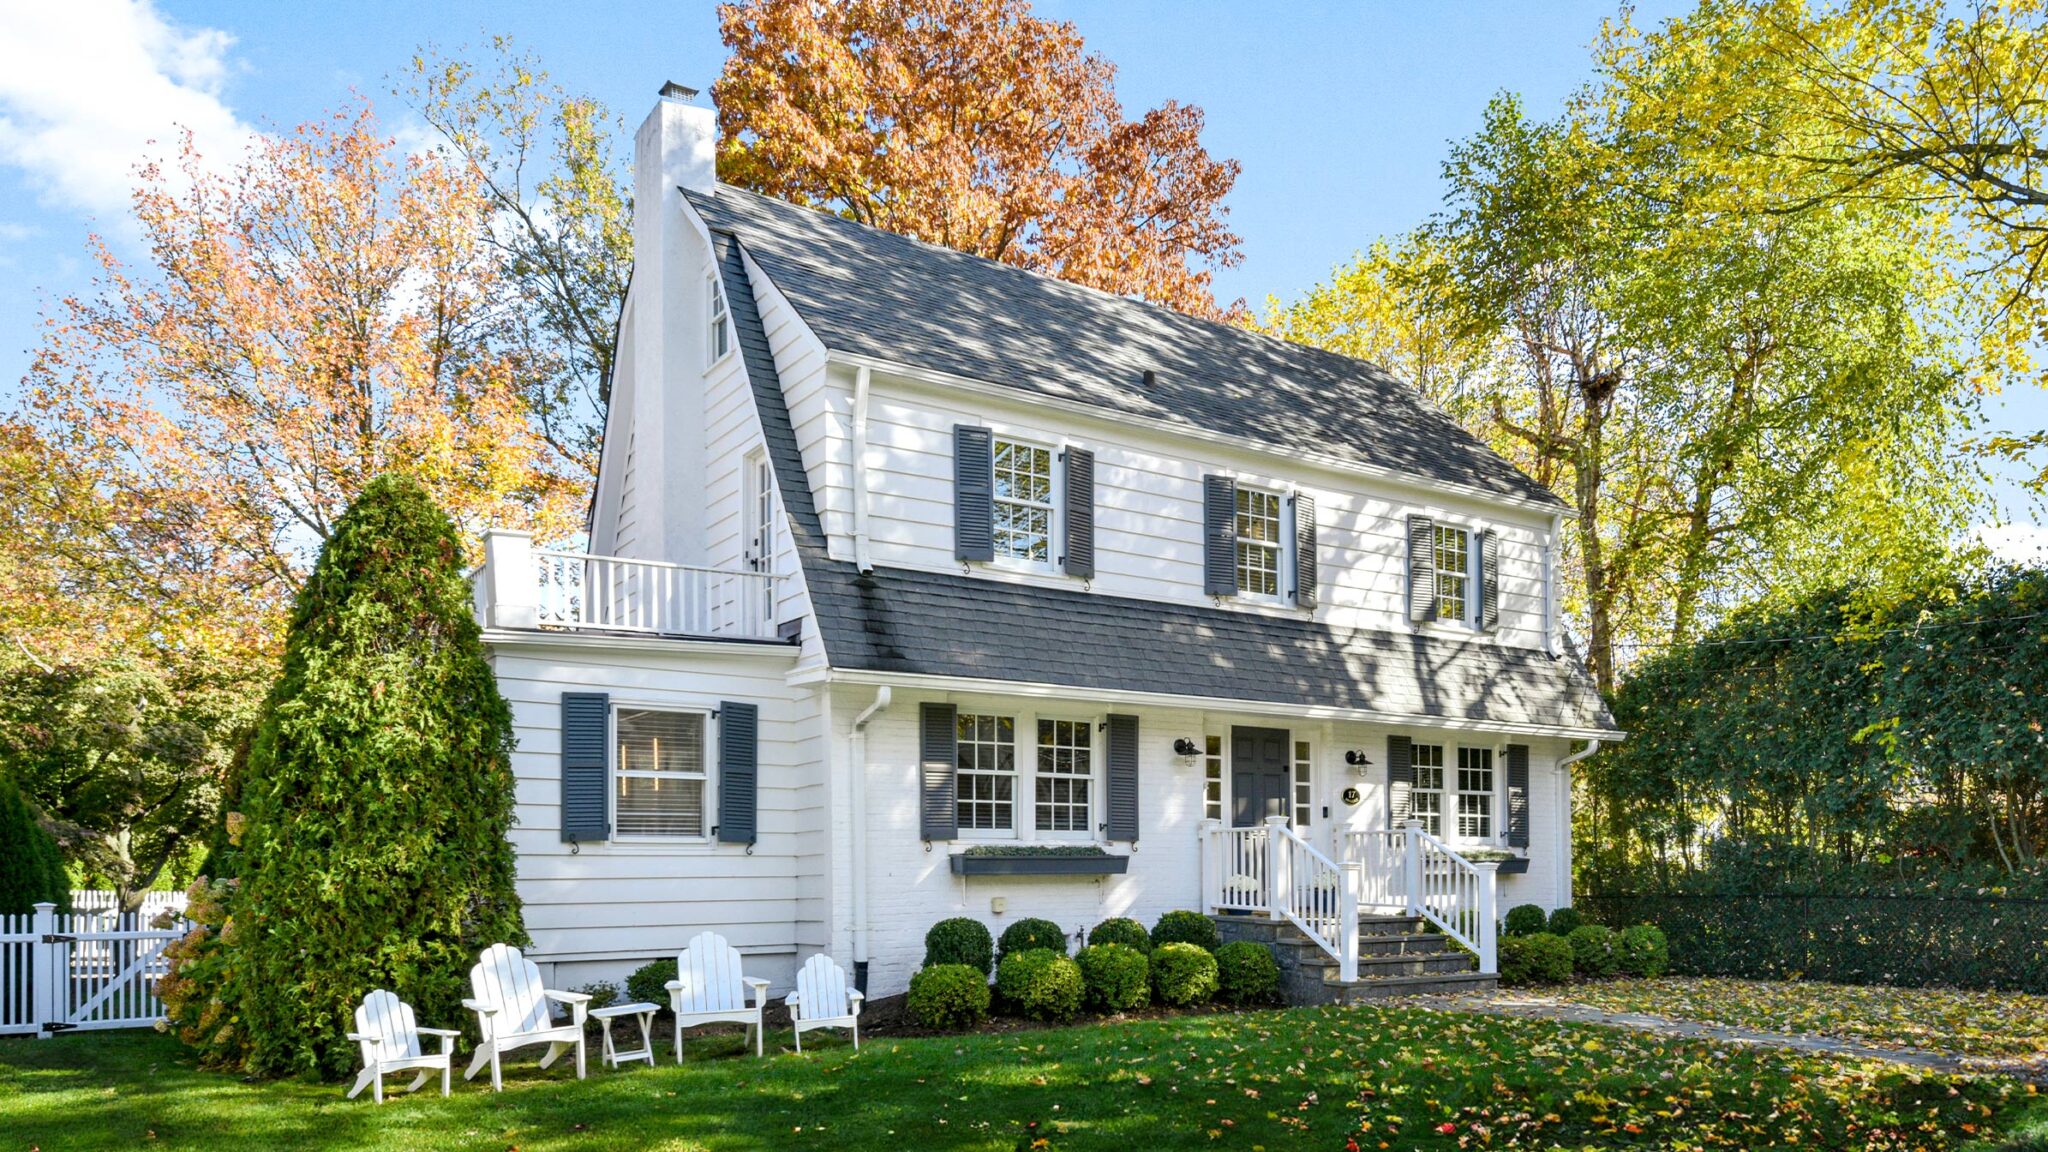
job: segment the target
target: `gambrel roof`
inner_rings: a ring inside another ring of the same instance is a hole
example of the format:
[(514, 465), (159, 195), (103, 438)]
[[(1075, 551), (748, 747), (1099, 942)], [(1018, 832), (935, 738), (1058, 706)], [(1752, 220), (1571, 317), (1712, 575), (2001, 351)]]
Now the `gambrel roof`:
[(712, 195), (684, 192), (711, 229), (736, 236), (826, 347), (1250, 441), (1287, 452), (1320, 456), (1564, 510), (1564, 502), (1466, 432), (1410, 386), (1371, 363), (1077, 285), (723, 185)]

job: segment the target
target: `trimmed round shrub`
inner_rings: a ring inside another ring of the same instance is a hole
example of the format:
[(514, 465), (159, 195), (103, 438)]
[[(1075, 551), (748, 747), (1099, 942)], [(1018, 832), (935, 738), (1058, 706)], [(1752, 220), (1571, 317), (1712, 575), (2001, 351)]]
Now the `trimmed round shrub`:
[(1544, 932), (1546, 928), (1546, 915), (1540, 906), (1533, 904), (1522, 904), (1512, 908), (1507, 912), (1504, 923), (1504, 934), (1508, 936), (1526, 936)]
[(1645, 923), (1623, 929), (1614, 940), (1616, 967), (1624, 974), (1641, 977), (1654, 977), (1662, 974), (1669, 966), (1668, 942), (1664, 933), (1654, 925)]
[(977, 920), (964, 916), (939, 921), (929, 930), (925, 938), (925, 953), (922, 967), (928, 968), (942, 965), (962, 965), (976, 969), (986, 979), (993, 970), (994, 958), (994, 941), (987, 927)]
[(1565, 939), (1546, 932), (1502, 938), (1498, 944), (1499, 972), (1501, 983), (1508, 986), (1521, 986), (1564, 983), (1570, 979), (1573, 969), (1573, 950)]
[(1023, 918), (1009, 925), (1000, 936), (1000, 956), (1005, 958), (1013, 954), (1036, 949), (1049, 949), (1065, 955), (1067, 951), (1067, 935), (1059, 925), (1048, 920), (1036, 918)]
[(1556, 909), (1550, 913), (1546, 929), (1552, 934), (1569, 938), (1573, 931), (1587, 923), (1584, 917), (1574, 908), (1568, 906)]
[(653, 1003), (665, 1007), (671, 1002), (666, 986), (667, 982), (678, 979), (678, 962), (674, 957), (651, 962), (642, 966), (629, 975), (625, 984), (627, 995), (631, 1001)]
[(1070, 1021), (1080, 1010), (1084, 993), (1084, 982), (1080, 967), (1062, 952), (1047, 948), (1033, 948), (1007, 953), (997, 968), (996, 987), (1007, 1009), (1035, 1019), (1057, 1022)]
[(923, 968), (912, 976), (906, 1000), (906, 1012), (914, 1022), (924, 1027), (947, 1030), (962, 1030), (974, 1027), (987, 1018), (991, 1001), (991, 993), (985, 972), (969, 964), (943, 963)]
[(1155, 949), (1169, 943), (1187, 943), (1213, 953), (1222, 944), (1216, 926), (1207, 916), (1194, 911), (1176, 910), (1163, 914), (1151, 931), (1150, 940)]
[(1158, 945), (1149, 959), (1153, 997), (1159, 1003), (1174, 1006), (1186, 1006), (1206, 1001), (1216, 994), (1218, 986), (1218, 968), (1216, 956), (1198, 944), (1182, 941), (1168, 941)]
[(1139, 922), (1131, 918), (1118, 917), (1104, 920), (1088, 932), (1087, 944), (1116, 944), (1131, 948), (1141, 953), (1149, 953), (1153, 946), (1151, 937)]
[(1122, 943), (1103, 942), (1091, 944), (1081, 949), (1076, 958), (1084, 983), (1085, 1002), (1092, 1008), (1107, 1012), (1123, 1012), (1145, 1006), (1149, 1000), (1149, 967), (1145, 953)]
[(1281, 974), (1279, 967), (1271, 951), (1266, 945), (1252, 941), (1237, 941), (1222, 945), (1215, 954), (1219, 995), (1224, 1001), (1237, 1005), (1269, 1003), (1277, 998)]
[(1564, 937), (1572, 950), (1574, 970), (1581, 975), (1600, 977), (1612, 975), (1616, 970), (1617, 959), (1614, 950), (1614, 933), (1603, 925), (1581, 924)]

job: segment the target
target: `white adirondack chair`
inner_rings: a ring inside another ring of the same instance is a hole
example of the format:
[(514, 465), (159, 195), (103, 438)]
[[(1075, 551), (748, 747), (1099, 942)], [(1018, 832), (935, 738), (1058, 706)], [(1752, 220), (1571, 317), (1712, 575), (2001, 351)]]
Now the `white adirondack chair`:
[(785, 1001), (791, 1011), (797, 1050), (801, 1054), (801, 1035), (806, 1030), (843, 1027), (851, 1030), (854, 1048), (858, 1050), (858, 1016), (865, 995), (849, 987), (844, 970), (828, 955), (819, 953), (811, 957), (798, 972), (795, 991)]
[(708, 930), (693, 938), (677, 957), (678, 979), (667, 982), (674, 1019), (674, 1051), (679, 1065), (683, 1059), (682, 1029), (712, 1022), (738, 1022), (748, 1025), (756, 1045), (757, 1056), (764, 1054), (764, 1008), (769, 981), (743, 975), (741, 955), (723, 936)]
[[(464, 1006), (478, 1014), (482, 1040), (464, 1078), (471, 1079), (488, 1062), (494, 1090), (503, 1090), (499, 1054), (543, 1042), (551, 1045), (539, 1065), (545, 1069), (572, 1047), (575, 1051), (577, 1078), (584, 1079), (586, 1071), (584, 1031), (589, 995), (544, 989), (537, 966), (517, 949), (500, 942), (484, 951), (469, 975), (475, 997), (463, 1001)], [(554, 1022), (549, 1002), (565, 1003), (571, 1010), (572, 1022), (564, 1025)]]
[[(418, 1027), (413, 1009), (390, 990), (376, 989), (366, 995), (354, 1014), (356, 1030), (347, 1034), (347, 1038), (360, 1044), (364, 1067), (345, 1097), (353, 1100), (367, 1086), (374, 1086), (373, 1098), (380, 1105), (383, 1101), (383, 1077), (388, 1073), (419, 1070), (407, 1091), (417, 1091), (425, 1082), (431, 1069), (440, 1069), (443, 1097), (449, 1096), (453, 1045), (460, 1032), (452, 1030)], [(421, 1035), (440, 1037), (440, 1050), (433, 1054), (422, 1052)]]

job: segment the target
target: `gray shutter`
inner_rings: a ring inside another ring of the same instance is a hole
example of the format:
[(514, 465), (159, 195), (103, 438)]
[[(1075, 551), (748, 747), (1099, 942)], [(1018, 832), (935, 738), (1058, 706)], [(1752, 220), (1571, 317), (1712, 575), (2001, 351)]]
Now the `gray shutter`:
[(926, 841), (955, 839), (957, 833), (956, 784), (957, 708), (950, 704), (927, 703), (920, 706), (921, 756), (921, 838)]
[(1316, 604), (1319, 580), (1316, 506), (1313, 496), (1298, 493), (1294, 498), (1295, 544), (1295, 584), (1294, 599), (1297, 606), (1312, 607)]
[(1412, 759), (1412, 742), (1410, 737), (1399, 735), (1389, 735), (1387, 747), (1387, 786), (1389, 809), (1389, 829), (1399, 829), (1410, 816), (1410, 794), (1414, 777)]
[(1506, 748), (1507, 788), (1507, 842), (1510, 847), (1527, 848), (1530, 843), (1529, 820), (1529, 748), (1523, 744), (1508, 744)]
[(718, 709), (719, 775), (717, 838), (719, 842), (753, 844), (757, 838), (758, 751), (759, 737), (758, 706), (746, 703), (722, 702)]
[(955, 428), (954, 479), (956, 558), (965, 561), (988, 561), (993, 559), (993, 471), (992, 436), (988, 428), (958, 424)]
[(1064, 490), (1065, 542), (1063, 569), (1067, 575), (1091, 580), (1095, 573), (1095, 460), (1092, 451), (1070, 447), (1064, 454)]
[(1432, 552), (1434, 547), (1434, 527), (1432, 517), (1410, 515), (1407, 519), (1408, 553), (1408, 617), (1413, 623), (1434, 619), (1437, 603)]
[(1204, 478), (1204, 577), (1206, 594), (1214, 596), (1233, 596), (1237, 593), (1235, 483), (1231, 477), (1211, 475)]
[(608, 812), (608, 747), (609, 697), (605, 693), (563, 693), (561, 699), (560, 768), (560, 835), (563, 842), (604, 841), (609, 837)]
[(1498, 533), (1490, 530), (1479, 533), (1480, 555), (1480, 623), (1483, 630), (1492, 631), (1498, 628), (1499, 619), (1498, 556)]
[(1107, 809), (1107, 839), (1114, 841), (1136, 842), (1139, 837), (1139, 721), (1137, 716), (1112, 714), (1107, 718), (1107, 772), (1106, 777)]

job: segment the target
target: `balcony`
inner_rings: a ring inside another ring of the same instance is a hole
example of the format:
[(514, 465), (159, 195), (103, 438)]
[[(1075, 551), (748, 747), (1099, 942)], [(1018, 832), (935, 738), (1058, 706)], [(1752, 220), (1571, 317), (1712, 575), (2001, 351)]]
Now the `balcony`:
[(746, 640), (776, 640), (776, 594), (782, 575), (770, 572), (718, 569), (645, 560), (534, 549), (528, 533), (493, 529), (485, 534), (485, 564), (472, 575), (475, 608), (484, 628)]

